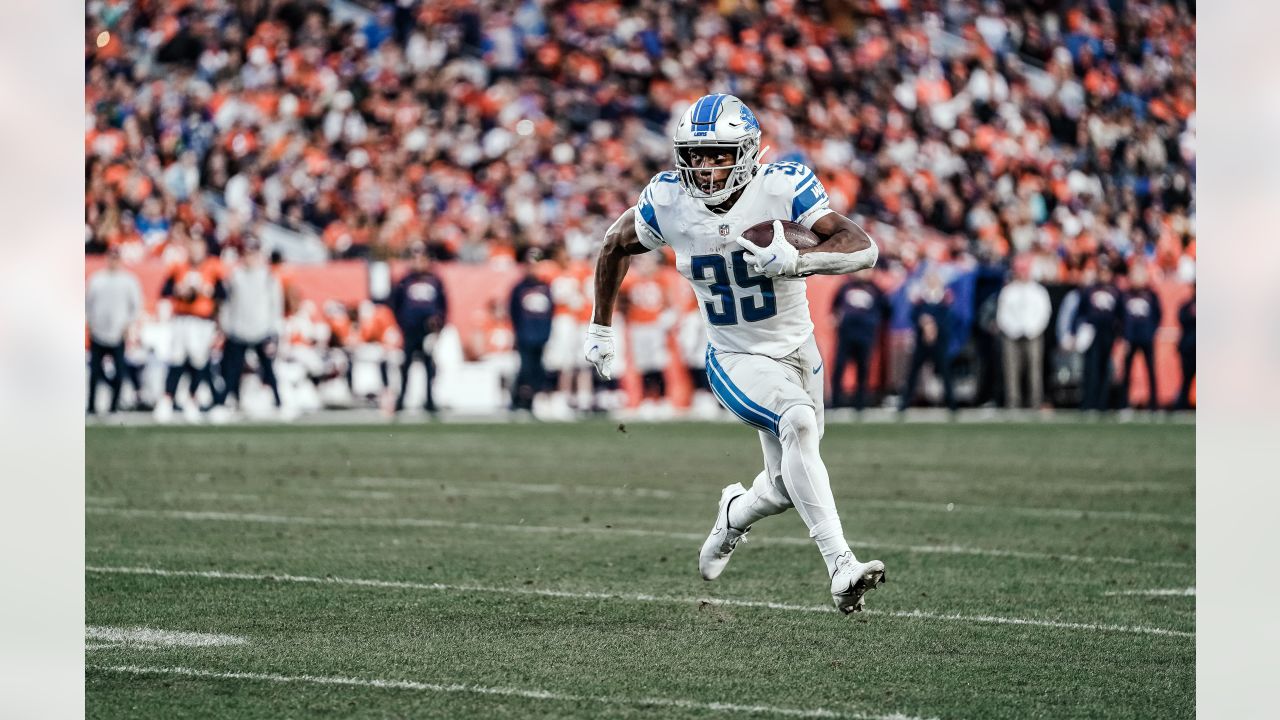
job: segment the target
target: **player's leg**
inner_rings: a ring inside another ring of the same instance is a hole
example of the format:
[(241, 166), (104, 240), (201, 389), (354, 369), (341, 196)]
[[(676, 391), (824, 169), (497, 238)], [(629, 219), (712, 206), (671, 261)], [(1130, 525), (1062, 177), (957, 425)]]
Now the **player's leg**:
[(1191, 408), (1190, 396), (1192, 384), (1196, 374), (1196, 355), (1194, 346), (1179, 346), (1179, 352), (1181, 367), (1181, 380), (1178, 397), (1173, 409), (1186, 410)]
[(231, 336), (227, 336), (224, 343), (221, 365), (224, 386), (223, 401), (234, 398), (236, 409), (242, 409), (240, 390), (246, 353), (246, 344)]
[(1148, 399), (1147, 410), (1154, 411), (1158, 408), (1157, 397), (1155, 355), (1153, 343), (1144, 343), (1140, 348), (1143, 356), (1147, 372), (1148, 390)]
[(919, 376), (924, 364), (929, 356), (928, 348), (921, 339), (917, 337), (912, 353), (909, 373), (899, 406), (899, 411), (905, 411), (914, 401)]
[(106, 347), (90, 340), (90, 377), (87, 410), (88, 414), (96, 414), (96, 396), (99, 385), (105, 381), (104, 359), (106, 354)]
[(1135, 357), (1138, 354), (1139, 346), (1133, 343), (1129, 343), (1125, 353), (1124, 366), (1122, 378), (1122, 390), (1120, 404), (1120, 409), (1127, 409), (1130, 405), (1130, 398), (1132, 373)]
[(423, 336), (416, 334), (412, 335), (406, 334), (404, 338), (404, 345), (402, 362), (400, 368), (400, 385), (394, 411), (399, 412), (404, 409), (404, 401), (407, 390), (410, 370), (415, 359), (422, 351)]
[(1039, 336), (1026, 340), (1026, 357), (1029, 388), (1030, 407), (1035, 410), (1039, 410), (1043, 403), (1043, 378), (1044, 374), (1043, 351), (1043, 336)]
[(852, 357), (855, 364), (857, 385), (854, 398), (854, 407), (857, 412), (861, 413), (865, 407), (865, 404), (869, 382), (871, 347), (870, 343), (859, 340), (852, 347)]
[(822, 358), (812, 337), (796, 353), (795, 361), (788, 370), (794, 370), (807, 403), (795, 398), (780, 413), (778, 436), (782, 451), (781, 470), (788, 496), (809, 529), (827, 565), (829, 575), (834, 569), (836, 558), (851, 551), (845, 539), (831, 488), (829, 475), (820, 454), (819, 442), (825, 430), (822, 391), (824, 384)]
[(750, 488), (745, 488), (739, 483), (733, 483), (723, 489), (715, 521), (711, 532), (701, 549), (699, 557), (699, 569), (705, 580), (713, 580), (722, 572), (738, 542), (742, 540), (752, 525), (763, 518), (784, 512), (792, 506), (786, 494), (781, 472), (782, 448), (776, 436), (761, 430), (759, 434), (764, 452), (765, 468), (755, 478)]
[[(260, 377), (272, 392), (274, 405), (277, 409), (281, 407), (281, 400), (278, 388), (278, 383), (274, 369), (274, 353), (269, 350), (271, 340), (263, 340), (253, 346), (258, 361)], [(348, 374), (353, 363), (348, 362)]]
[(424, 350), (422, 355), (426, 376), (426, 396), (424, 405), (424, 409), (430, 413), (434, 413), (438, 411), (434, 400), (433, 386), (436, 373), (436, 368), (433, 355), (434, 348), (429, 352)]
[(751, 486), (729, 504), (728, 511), (728, 521), (730, 526), (744, 532), (756, 522), (764, 518), (781, 513), (793, 506), (786, 492), (785, 485), (782, 475), (782, 447), (778, 438), (771, 433), (760, 431), (759, 435), (763, 452), (765, 467), (755, 478)]
[(180, 315), (174, 317), (171, 322), (170, 347), (169, 365), (165, 383), (165, 404), (172, 409), (183, 372), (189, 367), (189, 361), (187, 356), (186, 327), (188, 316)]
[(844, 403), (843, 387), (847, 367), (853, 356), (853, 339), (837, 335), (837, 347), (834, 362), (832, 366), (831, 399), (833, 408), (840, 408)]
[(954, 393), (953, 368), (953, 360), (948, 354), (948, 349), (942, 343), (938, 342), (935, 356), (933, 362), (935, 371), (940, 375), (943, 384), (944, 394), (944, 402), (948, 410), (954, 413), (958, 409)]
[(1021, 407), (1021, 360), (1019, 340), (1011, 337), (1003, 337), (1001, 340), (1005, 387), (1006, 409), (1017, 409)]
[(111, 398), (109, 412), (113, 414), (118, 411), (120, 397), (126, 370), (124, 343), (123, 338), (118, 344), (106, 348), (109, 355), (112, 359), (113, 370), (109, 385), (111, 392)]
[(190, 389), (194, 403), (196, 394), (201, 383), (207, 383), (211, 396), (211, 405), (217, 405), (219, 398), (219, 392), (213, 381), (211, 362), (211, 356), (216, 330), (216, 326), (213, 320), (201, 318), (193, 318), (188, 325), (188, 355), (195, 370), (195, 376)]
[(824, 428), (819, 412), (822, 408), (822, 361), (815, 342), (811, 338), (800, 350), (783, 360), (748, 354), (708, 352), (708, 374), (713, 391), (724, 406), (745, 422), (776, 437), (781, 450), (779, 466), (786, 497), (797, 509), (822, 553), (829, 572), (834, 570), (838, 557), (850, 553), (835, 506), (828, 475), (817, 447)]

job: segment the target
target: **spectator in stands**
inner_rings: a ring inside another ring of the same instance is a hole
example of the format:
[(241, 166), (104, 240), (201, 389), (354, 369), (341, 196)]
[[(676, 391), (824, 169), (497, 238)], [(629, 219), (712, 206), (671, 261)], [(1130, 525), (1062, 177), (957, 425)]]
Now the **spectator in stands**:
[(543, 361), (543, 354), (551, 333), (554, 306), (550, 286), (537, 272), (537, 265), (542, 259), (542, 253), (534, 247), (525, 252), (524, 264), (525, 274), (511, 290), (508, 314), (514, 334), (515, 345), (519, 358), (519, 368), (512, 389), (512, 410), (532, 412), (534, 398), (546, 390), (547, 373)]
[[(1178, 267), (1194, 252), (1195, 106), (1195, 14), (1186, 3), (980, 3), (874, 3), (810, 3), (799, 13), (793, 3), (524, 3), (514, 16), (497, 12), (502, 3), (396, 3), (395, 10), (359, 11), (355, 24), (305, 3), (86, 3), (86, 216), (96, 251), (111, 241), (99, 230), (130, 209), (156, 238), (194, 207), (203, 191), (226, 194), (228, 205), (291, 227), (306, 218), (334, 255), (403, 254), (410, 236), (430, 237), (430, 252), (475, 261), (509, 257), (516, 241), (536, 245), (574, 221), (581, 237), (600, 237), (599, 219), (618, 211), (669, 157), (664, 127), (696, 96), (727, 85), (761, 114), (775, 158), (810, 162), (824, 181), (836, 210), (946, 234), (963, 232), (1001, 256), (1037, 247), (1037, 259), (1066, 279), (1097, 252), (1156, 252), (1162, 268)], [(566, 237), (575, 258), (590, 256), (590, 242)], [(161, 219), (142, 209), (152, 197), (161, 197)], [(112, 41), (100, 49), (91, 41), (106, 29)]]
[(165, 384), (165, 395), (155, 409), (156, 417), (159, 422), (168, 422), (175, 408), (174, 403), (183, 372), (188, 373), (191, 404), (185, 408), (188, 419), (198, 419), (197, 410), (207, 409), (197, 407), (197, 393), (202, 383), (208, 386), (212, 401), (218, 397), (211, 369), (211, 353), (217, 334), (215, 319), (218, 306), (226, 297), (223, 267), (217, 258), (208, 256), (206, 241), (192, 237), (186, 244), (183, 258), (170, 265), (161, 293), (162, 297), (172, 300), (173, 316), (171, 321), (173, 345), (168, 359), (170, 364)]
[(1181, 384), (1177, 400), (1173, 409), (1183, 410), (1192, 408), (1192, 385), (1195, 379), (1196, 371), (1196, 293), (1193, 285), (1193, 292), (1190, 298), (1181, 307), (1179, 311), (1179, 321), (1181, 328), (1181, 335), (1177, 346), (1181, 362)]
[(913, 403), (920, 373), (926, 361), (932, 365), (935, 373), (939, 375), (943, 384), (945, 404), (951, 412), (956, 410), (951, 368), (951, 359), (948, 353), (952, 320), (951, 297), (937, 269), (931, 268), (925, 272), (923, 288), (913, 302), (912, 315), (915, 337), (911, 365), (905, 390), (900, 400), (899, 411), (904, 411)]
[(96, 395), (100, 383), (106, 380), (104, 361), (107, 356), (111, 358), (113, 370), (109, 383), (111, 394), (109, 412), (113, 414), (118, 411), (122, 380), (126, 374), (125, 339), (130, 327), (138, 318), (142, 309), (142, 297), (140, 285), (136, 277), (122, 266), (119, 247), (108, 249), (106, 267), (90, 276), (86, 292), (86, 315), (90, 344), (90, 379), (87, 412), (92, 415), (97, 413)]
[(1141, 353), (1145, 362), (1147, 377), (1148, 393), (1147, 408), (1152, 411), (1157, 410), (1156, 373), (1154, 342), (1162, 317), (1160, 300), (1148, 285), (1148, 270), (1140, 263), (1135, 263), (1129, 274), (1130, 287), (1123, 295), (1123, 335), (1127, 345), (1123, 377), (1123, 390), (1120, 407), (1129, 407), (1131, 375), (1136, 354)]
[(227, 297), (223, 312), (223, 330), (225, 338), (222, 363), (225, 388), (224, 397), (235, 397), (236, 408), (240, 410), (240, 386), (248, 351), (253, 350), (261, 380), (271, 390), (275, 408), (280, 409), (281, 401), (274, 368), (275, 347), (283, 330), (284, 320), (284, 302), (282, 286), (271, 270), (263, 253), (260, 241), (251, 235), (244, 243), (244, 255), (240, 264), (230, 272), (227, 282)]
[(421, 360), (426, 370), (426, 398), (424, 407), (430, 414), (437, 412), (432, 389), (435, 373), (433, 351), (435, 342), (447, 319), (447, 299), (442, 281), (430, 268), (430, 262), (424, 243), (414, 242), (410, 249), (410, 269), (392, 290), (389, 303), (398, 324), (403, 342), (404, 355), (400, 371), (400, 386), (395, 408), (396, 413), (403, 410), (410, 369), (416, 358)]
[(844, 380), (849, 362), (855, 364), (856, 380), (853, 407), (860, 413), (864, 408), (869, 379), (870, 364), (882, 321), (889, 316), (890, 307), (886, 296), (874, 282), (863, 274), (849, 278), (836, 292), (832, 304), (832, 313), (836, 326), (837, 347), (832, 372), (832, 407), (844, 406)]
[(1043, 402), (1043, 367), (1044, 332), (1048, 325), (1052, 311), (1049, 295), (1045, 287), (1031, 278), (1031, 259), (1020, 255), (1013, 263), (1014, 280), (1001, 289), (997, 302), (996, 322), (1002, 337), (1006, 406), (1010, 408), (1021, 408), (1021, 380), (1023, 372), (1027, 374), (1029, 390), (1029, 407), (1040, 408)]
[(1112, 373), (1112, 353), (1118, 330), (1123, 324), (1123, 300), (1120, 292), (1112, 281), (1113, 274), (1110, 262), (1104, 259), (1098, 265), (1095, 282), (1081, 289), (1080, 305), (1076, 315), (1074, 335), (1078, 346), (1083, 346), (1084, 360), (1084, 371), (1081, 410), (1109, 410)]

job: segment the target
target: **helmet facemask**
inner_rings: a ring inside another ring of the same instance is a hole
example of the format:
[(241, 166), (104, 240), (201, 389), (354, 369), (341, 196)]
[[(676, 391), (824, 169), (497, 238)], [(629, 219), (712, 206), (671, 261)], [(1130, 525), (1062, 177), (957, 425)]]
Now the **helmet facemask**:
[[(675, 146), (675, 164), (680, 184), (690, 196), (709, 206), (718, 206), (752, 180), (756, 171), (760, 150), (759, 137), (755, 134), (748, 134), (735, 143), (711, 140), (676, 141)], [(713, 167), (694, 166), (693, 161), (693, 149), (704, 148), (715, 151), (728, 151), (734, 153), (734, 161), (732, 165)], [(697, 179), (699, 173), (724, 170), (729, 169), (729, 174), (722, 188), (715, 189), (716, 181), (712, 180), (712, 187), (709, 191), (702, 188)]]

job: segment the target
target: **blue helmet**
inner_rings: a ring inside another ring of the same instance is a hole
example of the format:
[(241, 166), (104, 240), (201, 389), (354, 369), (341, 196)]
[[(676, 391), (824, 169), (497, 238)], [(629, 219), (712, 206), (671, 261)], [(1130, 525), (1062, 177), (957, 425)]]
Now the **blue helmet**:
[[(691, 196), (710, 206), (718, 205), (749, 182), (755, 174), (761, 150), (761, 132), (759, 123), (752, 111), (739, 98), (726, 94), (712, 94), (698, 99), (681, 117), (674, 136), (675, 164), (680, 183)], [(692, 149), (706, 147), (733, 150), (735, 159), (724, 189), (702, 190), (695, 180), (695, 171), (707, 169), (692, 166)]]

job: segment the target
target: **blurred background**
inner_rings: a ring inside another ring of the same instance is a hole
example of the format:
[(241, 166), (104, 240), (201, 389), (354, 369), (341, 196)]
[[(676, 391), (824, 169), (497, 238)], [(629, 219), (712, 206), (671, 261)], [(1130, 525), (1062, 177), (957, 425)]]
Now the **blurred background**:
[(828, 406), (835, 414), (908, 412), (917, 407), (1114, 411), (1190, 409), (1195, 404), (1195, 3), (1120, 0), (733, 2), (331, 2), (90, 0), (85, 15), (85, 197), (87, 409), (96, 415), (139, 410), (162, 422), (281, 418), (357, 409), (371, 415), (443, 413), (570, 419), (598, 412), (643, 419), (720, 416), (700, 365), (705, 338), (692, 293), (661, 252), (637, 257), (623, 291), (620, 320), (624, 371), (617, 382), (600, 382), (578, 356), (592, 304), (591, 274), (603, 233), (656, 172), (670, 167), (673, 122), (700, 95), (724, 91), (741, 97), (759, 116), (770, 161), (795, 160), (815, 168), (837, 210), (862, 224), (882, 248), (878, 268), (855, 276), (809, 278), (810, 302), (828, 370)]

